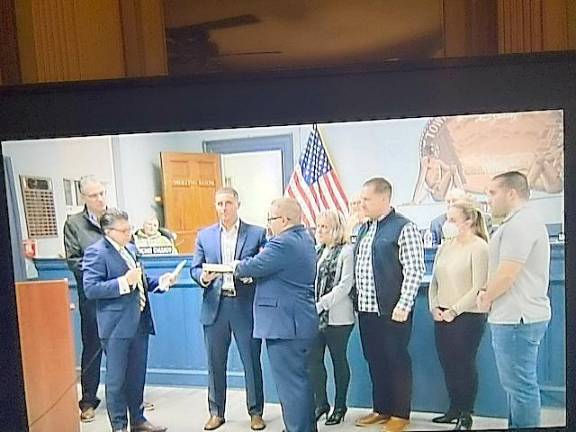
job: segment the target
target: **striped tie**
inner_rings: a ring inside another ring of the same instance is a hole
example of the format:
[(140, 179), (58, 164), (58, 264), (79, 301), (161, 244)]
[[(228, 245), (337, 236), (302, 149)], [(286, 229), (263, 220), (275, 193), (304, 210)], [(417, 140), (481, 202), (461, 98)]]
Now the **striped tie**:
[[(120, 249), (121, 257), (123, 257), (127, 264), (130, 269), (136, 269), (137, 265), (132, 256), (125, 248)], [(139, 294), (139, 301), (140, 311), (144, 310), (146, 303), (146, 298), (143, 285), (141, 280), (137, 281), (137, 286)]]

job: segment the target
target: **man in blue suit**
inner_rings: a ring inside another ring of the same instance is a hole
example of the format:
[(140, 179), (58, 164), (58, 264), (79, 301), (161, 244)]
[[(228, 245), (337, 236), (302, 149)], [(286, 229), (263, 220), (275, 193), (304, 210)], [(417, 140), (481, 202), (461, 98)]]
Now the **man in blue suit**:
[(269, 211), (268, 224), (273, 237), (259, 254), (252, 258), (247, 258), (236, 264), (235, 276), (241, 278), (250, 277), (256, 279), (256, 291), (254, 301), (254, 337), (265, 339), (270, 363), (282, 409), (284, 423), (287, 432), (307, 432), (316, 431), (313, 394), (308, 368), (310, 351), (317, 333), (319, 324), (314, 295), (314, 285), (316, 270), (316, 255), (313, 241), (305, 227), (301, 223), (301, 209), (297, 201), (291, 198), (280, 198), (273, 202)]
[(232, 264), (233, 261), (256, 255), (266, 242), (265, 229), (240, 221), (238, 214), (240, 204), (237, 191), (232, 188), (222, 188), (215, 193), (215, 204), (219, 219), (218, 223), (200, 231), (198, 235), (196, 249), (191, 268), (191, 277), (204, 288), (201, 315), (208, 361), (209, 381), (208, 401), (210, 417), (205, 425), (204, 430), (213, 430), (225, 423), (226, 385), (226, 370), (228, 353), (233, 333), (244, 368), (247, 408), (253, 430), (261, 430), (266, 427), (262, 418), (264, 402), (261, 365), (260, 361), (261, 347), (261, 339), (253, 339), (253, 311), (254, 283), (248, 279), (234, 278), (231, 273), (224, 274), (202, 271), (203, 263)]
[(170, 273), (163, 275), (160, 280), (144, 276), (137, 260), (135, 247), (130, 242), (132, 233), (127, 214), (116, 209), (107, 209), (99, 220), (104, 237), (87, 248), (84, 253), (83, 264), (83, 276), (84, 290), (87, 298), (97, 300), (96, 309), (98, 332), (106, 357), (106, 374), (105, 391), (108, 414), (113, 431), (127, 432), (129, 412), (132, 432), (164, 432), (167, 428), (151, 424), (143, 415), (143, 395), (145, 380), (149, 334), (154, 334), (154, 325), (147, 291), (158, 289), (165, 292), (174, 281)]

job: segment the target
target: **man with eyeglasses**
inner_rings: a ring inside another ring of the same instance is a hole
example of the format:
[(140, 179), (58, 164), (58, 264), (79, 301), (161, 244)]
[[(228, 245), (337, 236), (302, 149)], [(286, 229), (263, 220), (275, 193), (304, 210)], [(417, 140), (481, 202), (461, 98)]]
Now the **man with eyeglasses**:
[(68, 216), (64, 226), (64, 243), (67, 263), (76, 280), (79, 305), (82, 344), (81, 365), (81, 381), (82, 395), (79, 405), (81, 411), (80, 418), (81, 422), (89, 422), (95, 419), (95, 410), (101, 401), (96, 396), (100, 380), (100, 367), (102, 354), (98, 332), (96, 316), (96, 302), (86, 298), (83, 287), (82, 262), (85, 249), (102, 237), (102, 231), (99, 224), (99, 219), (107, 208), (105, 186), (95, 177), (90, 175), (80, 178), (80, 193), (85, 203), (84, 209), (79, 213)]
[(113, 432), (127, 432), (129, 422), (131, 432), (165, 432), (167, 427), (153, 425), (145, 418), (143, 398), (146, 374), (149, 335), (155, 334), (150, 301), (148, 295), (149, 291), (166, 292), (175, 281), (175, 276), (167, 272), (159, 278), (152, 278), (143, 273), (136, 256), (136, 247), (130, 243), (132, 236), (132, 230), (125, 212), (115, 209), (107, 209), (99, 220), (104, 236), (86, 249), (82, 263), (84, 288), (86, 297), (96, 301), (96, 315), (98, 323), (98, 335), (106, 356), (106, 372), (105, 389), (107, 410)]
[(319, 324), (315, 301), (314, 286), (316, 271), (316, 254), (312, 238), (301, 222), (302, 210), (297, 201), (291, 198), (280, 198), (272, 202), (269, 212), (268, 227), (272, 236), (260, 253), (252, 258), (247, 258), (235, 264), (235, 276), (239, 278), (250, 277), (256, 279), (256, 291), (254, 299), (254, 337), (265, 339), (270, 364), (282, 410), (283, 419), (287, 432), (309, 432), (317, 430), (314, 414), (314, 397), (308, 369), (310, 353), (318, 331)]

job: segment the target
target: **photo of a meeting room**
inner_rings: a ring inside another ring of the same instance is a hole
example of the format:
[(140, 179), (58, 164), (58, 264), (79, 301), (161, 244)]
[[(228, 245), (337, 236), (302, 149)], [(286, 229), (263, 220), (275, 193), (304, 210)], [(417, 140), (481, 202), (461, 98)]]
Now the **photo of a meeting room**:
[(41, 426), (53, 415), (73, 417), (78, 431), (168, 431), (201, 430), (340, 431), (377, 426), (382, 431), (498, 429), (565, 426), (566, 422), (566, 378), (564, 238), (564, 146), (563, 111), (553, 110), (230, 129), (9, 141), (2, 142), (25, 384), (38, 390), (29, 424)]

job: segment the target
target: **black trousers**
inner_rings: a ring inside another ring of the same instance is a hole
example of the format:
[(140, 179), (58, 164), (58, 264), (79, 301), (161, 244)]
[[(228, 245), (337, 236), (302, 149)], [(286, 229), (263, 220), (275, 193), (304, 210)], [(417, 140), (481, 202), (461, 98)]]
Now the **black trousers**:
[(98, 335), (98, 331), (96, 315), (96, 300), (89, 300), (85, 298), (80, 298), (79, 305), (82, 344), (81, 365), (81, 377), (82, 397), (79, 404), (81, 411), (90, 407), (96, 408), (100, 402), (96, 395), (100, 381), (100, 371), (102, 352), (100, 339)]
[(478, 383), (478, 378), (476, 364), (476, 357), (478, 349), (485, 327), (486, 315), (478, 313), (463, 313), (450, 323), (442, 321), (435, 323), (435, 337), (438, 354), (444, 372), (445, 380), (450, 400), (450, 407), (448, 412), (456, 414), (460, 412), (472, 413), (477, 393)]
[(353, 325), (341, 325), (339, 326), (328, 326), (320, 331), (313, 345), (310, 358), (310, 372), (314, 389), (315, 405), (318, 408), (324, 408), (329, 406), (326, 390), (327, 374), (324, 362), (325, 351), (327, 346), (333, 364), (335, 387), (335, 408), (345, 408), (350, 377), (350, 370), (347, 355), (347, 347)]
[(412, 373), (411, 357), (408, 351), (408, 344), (410, 339), (412, 327), (412, 313), (407, 321), (399, 323), (391, 320), (391, 313), (379, 316), (375, 313), (359, 312), (358, 317), (363, 353), (368, 363), (372, 384), (373, 410), (378, 413), (408, 419), (410, 415), (411, 407)]

